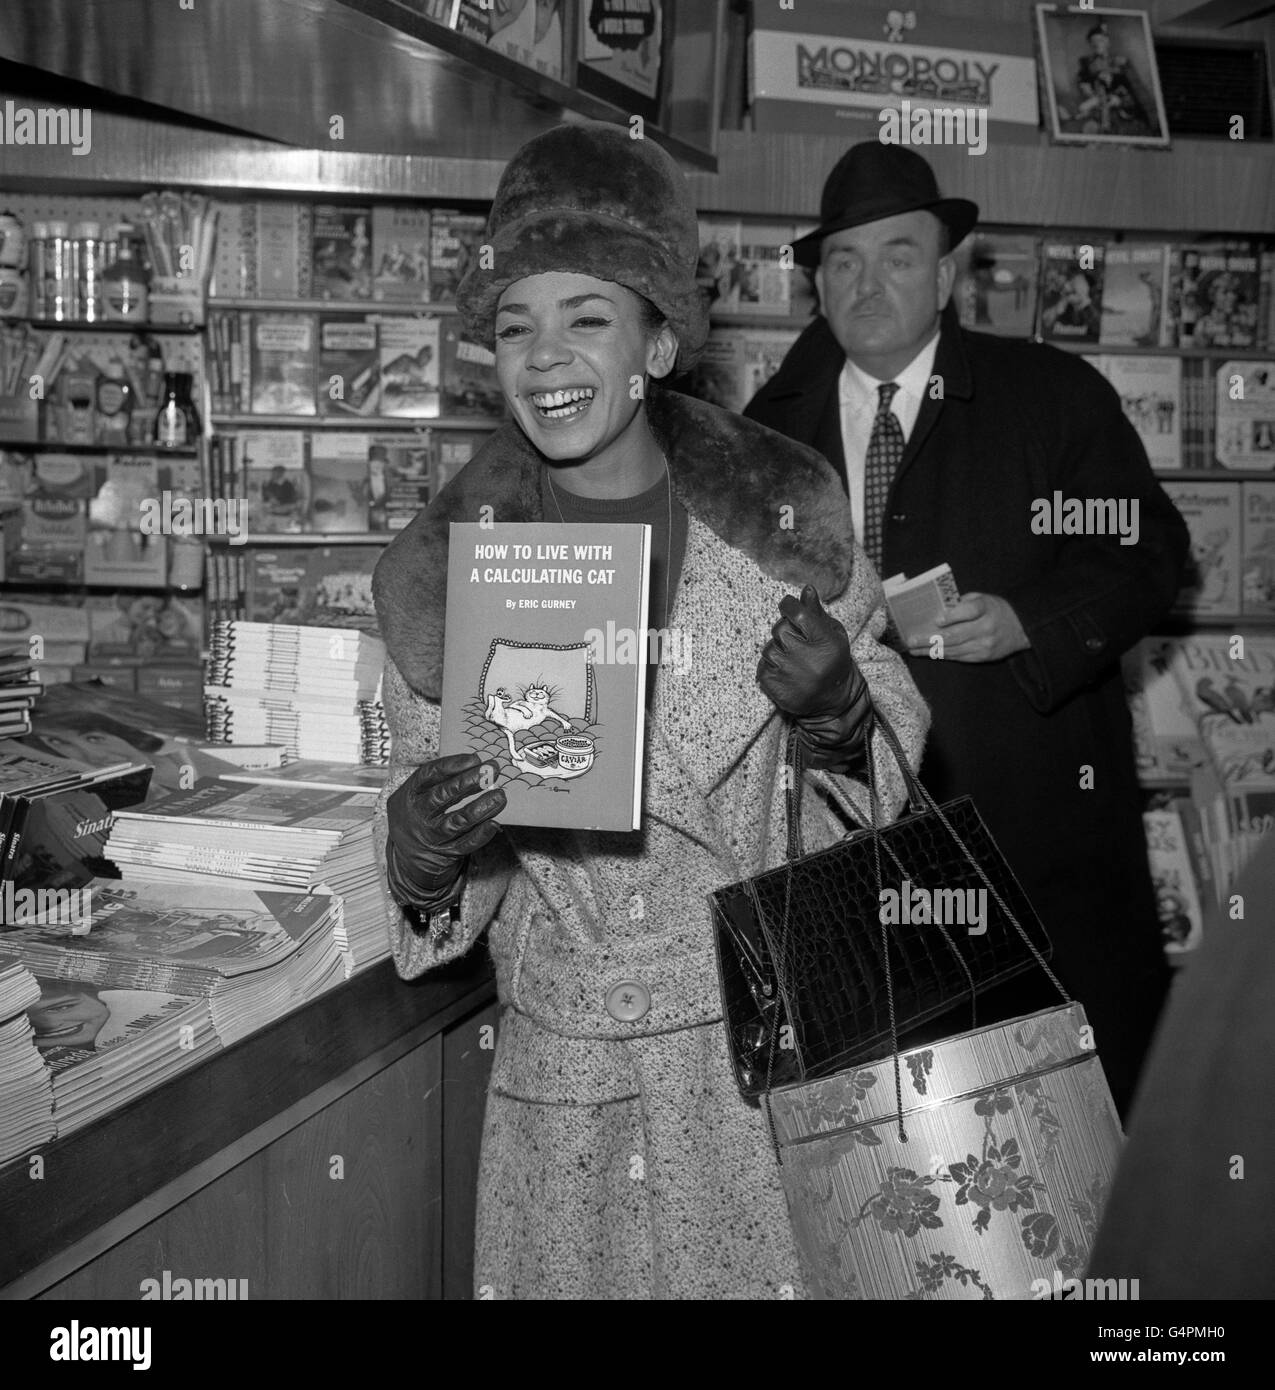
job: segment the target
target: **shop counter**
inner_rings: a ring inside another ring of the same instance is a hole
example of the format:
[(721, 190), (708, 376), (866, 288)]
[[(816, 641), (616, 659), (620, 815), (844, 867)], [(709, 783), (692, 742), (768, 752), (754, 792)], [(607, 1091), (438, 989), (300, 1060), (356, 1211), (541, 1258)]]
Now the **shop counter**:
[(86, 1128), (0, 1168), (0, 1298), (129, 1299), (192, 1295), (257, 1299), (471, 1298), (472, 1242), (480, 1129), (497, 1019), (494, 978), (484, 951), (409, 984), (399, 980), (389, 960), (378, 964)]

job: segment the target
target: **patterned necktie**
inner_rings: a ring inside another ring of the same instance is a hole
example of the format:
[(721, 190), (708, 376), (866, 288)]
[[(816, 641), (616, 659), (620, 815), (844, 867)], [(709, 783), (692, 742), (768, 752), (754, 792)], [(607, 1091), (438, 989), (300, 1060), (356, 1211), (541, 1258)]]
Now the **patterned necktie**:
[(897, 383), (888, 383), (878, 386), (879, 406), (875, 416), (865, 459), (865, 489), (864, 493), (863, 546), (877, 570), (881, 571), (883, 520), (890, 486), (904, 452), (905, 442), (900, 422), (891, 410), (891, 402), (898, 389)]

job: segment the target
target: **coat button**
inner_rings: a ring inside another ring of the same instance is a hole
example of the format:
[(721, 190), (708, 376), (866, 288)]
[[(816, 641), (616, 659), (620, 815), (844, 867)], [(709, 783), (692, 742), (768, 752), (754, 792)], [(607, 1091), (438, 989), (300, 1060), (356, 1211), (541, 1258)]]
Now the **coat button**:
[(628, 980), (619, 982), (608, 990), (605, 1000), (605, 1007), (612, 1018), (621, 1022), (634, 1022), (639, 1020), (648, 1012), (651, 1002), (650, 992), (645, 985), (637, 981)]

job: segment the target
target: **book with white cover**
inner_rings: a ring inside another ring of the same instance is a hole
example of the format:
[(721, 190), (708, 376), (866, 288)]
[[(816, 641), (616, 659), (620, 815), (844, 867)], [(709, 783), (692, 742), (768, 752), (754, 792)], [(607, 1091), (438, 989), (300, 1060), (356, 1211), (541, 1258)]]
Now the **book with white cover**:
[(910, 579), (901, 574), (893, 576), (883, 582), (884, 595), (894, 624), (905, 645), (929, 642), (942, 633), (938, 625), (949, 609), (959, 602), (960, 594), (950, 567), (944, 563)]
[(1182, 468), (1182, 363), (1180, 357), (1172, 356), (1106, 354), (1101, 358), (1099, 366), (1120, 396), (1124, 413), (1139, 435), (1154, 470), (1177, 470)]
[(452, 523), (450, 530), (441, 722), (439, 753), (475, 753), (499, 769), (495, 784), (505, 792), (508, 804), (496, 819), (514, 825), (629, 831), (640, 826), (647, 656), (650, 526), (628, 523), (498, 523)]

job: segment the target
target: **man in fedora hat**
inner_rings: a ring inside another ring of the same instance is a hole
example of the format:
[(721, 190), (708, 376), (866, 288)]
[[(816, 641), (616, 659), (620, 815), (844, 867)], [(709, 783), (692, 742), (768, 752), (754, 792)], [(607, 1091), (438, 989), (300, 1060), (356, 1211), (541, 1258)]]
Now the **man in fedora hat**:
[[(933, 714), (922, 776), (939, 800), (970, 793), (1038, 910), (1054, 943), (1054, 968), (1088, 1013), (1117, 1104), (1126, 1107), (1167, 986), (1145, 847), (1119, 657), (1166, 614), (1178, 589), (1188, 546), (1186, 528), (1151, 472), (1144, 449), (1110, 385), (1080, 357), (1052, 348), (962, 330), (950, 301), (956, 270), (951, 252), (974, 226), (979, 210), (968, 200), (942, 197), (928, 162), (913, 150), (867, 142), (852, 147), (834, 168), (823, 190), (819, 227), (795, 246), (798, 262), (814, 269), (821, 310), (745, 414), (821, 451), (844, 476), (859, 537), (882, 575), (916, 575), (947, 562), (962, 596), (932, 640), (908, 649), (908, 665)], [(1135, 534), (1038, 534), (1040, 501), (1054, 496), (1109, 499), (1138, 521)], [(1042, 977), (1010, 985), (997, 1002), (1000, 1017), (1056, 1003)]]

